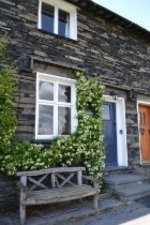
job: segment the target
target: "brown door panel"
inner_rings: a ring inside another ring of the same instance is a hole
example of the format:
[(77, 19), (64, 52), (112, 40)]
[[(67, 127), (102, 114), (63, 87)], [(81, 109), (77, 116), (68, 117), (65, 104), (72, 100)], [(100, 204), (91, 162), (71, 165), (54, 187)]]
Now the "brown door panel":
[(139, 120), (140, 130), (139, 128), (140, 134), (140, 146), (142, 162), (144, 163), (145, 162), (150, 162), (150, 107), (145, 105), (139, 105), (139, 116), (140, 122)]

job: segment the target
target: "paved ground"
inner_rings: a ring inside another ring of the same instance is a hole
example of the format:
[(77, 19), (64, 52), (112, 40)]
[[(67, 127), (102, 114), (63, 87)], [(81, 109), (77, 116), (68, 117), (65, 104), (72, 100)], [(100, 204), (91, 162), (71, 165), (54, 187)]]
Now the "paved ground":
[(79, 222), (75, 222), (61, 223), (61, 225), (150, 225), (150, 195), (148, 196), (140, 199), (133, 203), (128, 205), (122, 209), (122, 207), (120, 210), (111, 212), (104, 215), (93, 217), (86, 219), (83, 220)]
[(150, 209), (150, 195), (145, 197), (144, 197), (137, 200), (136, 202), (137, 202)]
[(150, 225), (150, 208), (143, 207), (143, 206), (136, 203), (133, 205), (131, 205), (124, 209), (120, 209), (119, 211), (111, 212), (113, 213), (108, 213), (102, 216), (95, 217), (86, 219), (79, 222), (68, 222), (58, 224), (60, 225)]
[[(139, 199), (138, 201), (131, 204), (126, 205), (116, 200), (111, 198), (103, 199), (100, 204), (100, 209), (97, 211), (93, 210), (91, 206), (91, 200), (75, 203), (71, 202), (67, 204), (63, 204), (59, 205), (54, 208), (53, 206), (36, 208), (34, 210), (28, 209), (28, 217), (26, 225), (85, 225), (150, 225), (150, 195), (145, 198)], [(18, 215), (18, 211), (14, 210), (7, 210), (9, 211), (0, 212), (0, 225), (19, 225)]]

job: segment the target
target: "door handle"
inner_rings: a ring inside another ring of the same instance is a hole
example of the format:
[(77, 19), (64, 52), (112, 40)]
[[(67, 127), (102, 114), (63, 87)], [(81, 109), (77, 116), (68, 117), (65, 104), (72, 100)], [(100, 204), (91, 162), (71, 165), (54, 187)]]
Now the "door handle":
[[(142, 128), (140, 130), (141, 135), (144, 135), (145, 130), (146, 129)], [(150, 135), (150, 131), (149, 129), (149, 133)]]
[(120, 132), (118, 133), (123, 134), (123, 130), (122, 129), (118, 131)]

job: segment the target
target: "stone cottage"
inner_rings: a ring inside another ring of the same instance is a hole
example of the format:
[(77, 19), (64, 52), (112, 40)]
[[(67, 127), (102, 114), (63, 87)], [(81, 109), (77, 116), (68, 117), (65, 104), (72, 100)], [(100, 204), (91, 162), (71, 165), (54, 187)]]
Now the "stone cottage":
[(140, 165), (150, 164), (150, 33), (141, 27), (97, 4), (90, 0), (70, 0), (66, 1), (60, 0), (32, 0), (28, 1), (16, 0), (0, 0), (0, 37), (6, 35), (11, 39), (7, 51), (8, 56), (15, 63), (19, 80), (19, 91), (16, 96), (18, 125), (17, 133), (20, 139), (28, 140), (34, 142), (38, 142), (46, 143), (58, 135), (69, 134), (74, 131), (76, 127), (75, 114), (76, 92), (74, 71), (79, 69), (85, 73), (85, 75), (95, 77), (100, 76), (102, 81), (106, 88), (105, 99), (103, 106), (103, 114), (105, 129), (105, 141), (107, 148), (106, 166), (115, 167), (129, 167), (134, 168)]

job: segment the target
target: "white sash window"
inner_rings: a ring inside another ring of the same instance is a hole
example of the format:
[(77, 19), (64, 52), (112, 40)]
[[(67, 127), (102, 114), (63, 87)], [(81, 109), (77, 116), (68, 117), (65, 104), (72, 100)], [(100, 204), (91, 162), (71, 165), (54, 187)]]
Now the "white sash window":
[(36, 135), (35, 134), (36, 139), (51, 139), (59, 135), (68, 135), (72, 133), (75, 129), (76, 125), (76, 111), (75, 106), (76, 102), (75, 85), (75, 80), (56, 76), (38, 73), (37, 75), (36, 94)]
[(54, 33), (64, 37), (67, 37), (72, 39), (77, 40), (77, 10), (76, 6), (73, 5), (62, 0), (39, 0), (39, 4), (38, 23), (38, 28), (48, 32)]

